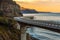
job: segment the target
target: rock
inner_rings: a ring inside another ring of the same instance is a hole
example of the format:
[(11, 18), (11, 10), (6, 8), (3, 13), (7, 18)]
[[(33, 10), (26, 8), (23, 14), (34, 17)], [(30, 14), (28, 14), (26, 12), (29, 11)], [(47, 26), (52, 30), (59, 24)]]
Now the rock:
[(17, 22), (18, 21), (16, 21), (12, 18), (10, 17), (13, 17), (20, 16), (18, 17), (23, 16), (20, 12), (20, 6), (15, 3), (14, 1), (10, 0), (0, 0), (0, 40), (20, 40), (20, 30), (17, 29), (15, 25)]
[(4, 16), (12, 16), (10, 17), (22, 16), (22, 13), (20, 11), (20, 6), (18, 4), (17, 5), (15, 1), (9, 0), (4, 0), (0, 1), (0, 12), (1, 10), (4, 14)]
[(39, 39), (32, 37), (31, 36), (31, 40), (39, 40)]
[(14, 26), (17, 22), (13, 19), (9, 19), (4, 17), (0, 17), (0, 40), (20, 40), (20, 30), (19, 30)]

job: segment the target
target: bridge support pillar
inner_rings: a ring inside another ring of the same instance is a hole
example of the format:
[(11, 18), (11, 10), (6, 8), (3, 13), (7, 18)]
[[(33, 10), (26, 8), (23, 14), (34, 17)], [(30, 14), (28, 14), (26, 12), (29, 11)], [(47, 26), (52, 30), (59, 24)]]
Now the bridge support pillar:
[(26, 38), (26, 34), (27, 26), (23, 24), (20, 24), (20, 36), (21, 40), (28, 40)]

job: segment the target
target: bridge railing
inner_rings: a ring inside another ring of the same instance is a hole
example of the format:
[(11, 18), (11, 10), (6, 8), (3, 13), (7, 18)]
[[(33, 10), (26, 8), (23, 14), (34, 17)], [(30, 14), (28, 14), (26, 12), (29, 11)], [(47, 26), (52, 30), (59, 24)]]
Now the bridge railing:
[(14, 17), (14, 18), (20, 25), (20, 33), (21, 35), (20, 36), (21, 40), (30, 40), (30, 38), (29, 37), (31, 36), (26, 37), (27, 36), (26, 32), (27, 28), (27, 26), (34, 26), (42, 28), (46, 28), (45, 29), (47, 28), (60, 30), (60, 23), (51, 21), (45, 21), (39, 20), (41, 21), (37, 20), (33, 20), (21, 17)]

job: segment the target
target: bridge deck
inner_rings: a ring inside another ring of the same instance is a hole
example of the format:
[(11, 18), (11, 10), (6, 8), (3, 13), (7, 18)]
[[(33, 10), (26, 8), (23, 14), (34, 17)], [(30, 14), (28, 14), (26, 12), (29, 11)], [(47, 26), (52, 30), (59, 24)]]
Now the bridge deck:
[(29, 25), (35, 26), (44, 27), (55, 29), (56, 29), (60, 30), (60, 23), (56, 22), (48, 21), (36, 20), (27, 19), (23, 18), (15, 17), (14, 19), (19, 22), (22, 23)]

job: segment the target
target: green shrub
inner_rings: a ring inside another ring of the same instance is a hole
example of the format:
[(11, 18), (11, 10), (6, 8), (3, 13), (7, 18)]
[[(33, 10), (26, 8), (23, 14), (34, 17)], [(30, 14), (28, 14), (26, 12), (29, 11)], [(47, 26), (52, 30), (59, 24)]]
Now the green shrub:
[(0, 40), (3, 40), (1, 39), (6, 40), (20, 40), (20, 31), (18, 29), (14, 29), (13, 26), (16, 22), (14, 19), (4, 18), (6, 17), (0, 17)]

